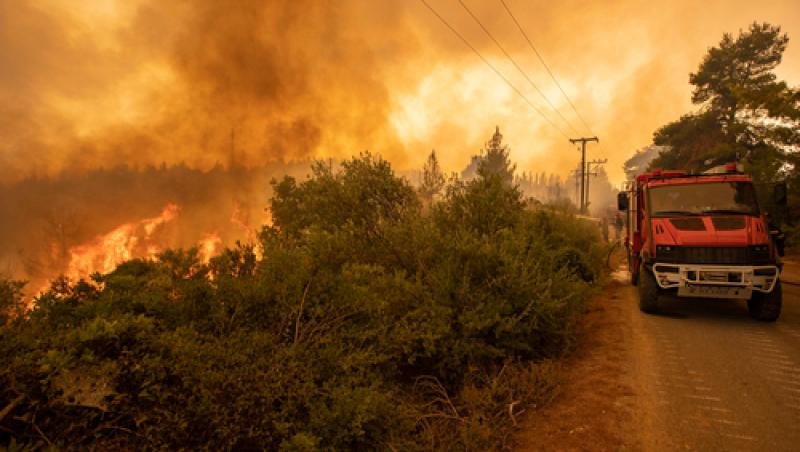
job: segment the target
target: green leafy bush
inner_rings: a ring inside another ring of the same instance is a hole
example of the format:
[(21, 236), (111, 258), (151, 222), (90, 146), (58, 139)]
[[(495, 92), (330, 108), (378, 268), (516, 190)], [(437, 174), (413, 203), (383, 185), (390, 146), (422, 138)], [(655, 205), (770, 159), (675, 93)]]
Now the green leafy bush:
[[(32, 310), (3, 325), (0, 349), (7, 361), (0, 375), (0, 407), (16, 403), (0, 424), (0, 440), (8, 444), (45, 442), (68, 447), (199, 448), (292, 450), (413, 449), (450, 448), (472, 450), (499, 449), (522, 407), (548, 399), (556, 380), (551, 362), (571, 345), (573, 325), (593, 284), (601, 278), (605, 251), (595, 227), (556, 207), (527, 208), (519, 192), (488, 173), (473, 181), (452, 183), (441, 201), (423, 211), (414, 190), (380, 158), (366, 154), (344, 163), (340, 172), (318, 163), (308, 181), (277, 180), (271, 206), (273, 225), (260, 232), (260, 261), (253, 246), (238, 244), (203, 265), (195, 250), (170, 250), (153, 260), (133, 260), (88, 281), (58, 280), (36, 300)], [(19, 283), (0, 284), (4, 313), (19, 299)]]

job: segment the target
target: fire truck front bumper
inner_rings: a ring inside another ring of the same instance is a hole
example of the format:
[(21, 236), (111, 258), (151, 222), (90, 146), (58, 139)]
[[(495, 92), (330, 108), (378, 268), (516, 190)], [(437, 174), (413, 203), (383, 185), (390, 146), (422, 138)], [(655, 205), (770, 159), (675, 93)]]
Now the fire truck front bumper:
[(773, 290), (780, 275), (780, 269), (775, 265), (744, 266), (738, 265), (731, 266), (719, 265), (679, 264), (656, 263), (651, 266), (657, 283), (661, 289), (677, 289), (677, 296), (716, 298), (734, 298), (749, 299), (754, 291), (769, 293)]

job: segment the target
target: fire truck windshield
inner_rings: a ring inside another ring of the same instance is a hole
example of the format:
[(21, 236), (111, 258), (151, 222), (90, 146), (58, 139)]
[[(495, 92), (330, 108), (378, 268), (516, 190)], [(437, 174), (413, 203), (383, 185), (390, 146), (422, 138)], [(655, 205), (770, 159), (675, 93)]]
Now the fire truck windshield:
[(759, 210), (753, 185), (749, 182), (708, 182), (678, 185), (665, 185), (649, 188), (650, 215), (656, 217), (683, 215), (739, 214), (750, 215), (759, 215)]

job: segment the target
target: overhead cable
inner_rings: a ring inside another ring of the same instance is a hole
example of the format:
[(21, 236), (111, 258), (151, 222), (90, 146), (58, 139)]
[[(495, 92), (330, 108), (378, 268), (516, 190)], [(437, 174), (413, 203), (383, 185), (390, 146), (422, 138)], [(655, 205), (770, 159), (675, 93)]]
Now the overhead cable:
[(434, 15), (470, 49), (499, 77), (536, 112), (551, 125), (562, 135), (568, 139), (569, 137), (562, 129), (549, 118), (538, 108), (515, 86), (493, 65), (462, 35), (448, 22), (425, 0), (420, 0)]
[(499, 0), (509, 15), (512, 19), (532, 50), (535, 54), (553, 80), (572, 109), (589, 132), (590, 135), (594, 135), (591, 128), (583, 117), (579, 112), (554, 75), (530, 39), (522, 26), (516, 18), (504, 0)]
[(539, 94), (550, 107), (567, 125), (576, 134), (580, 134), (563, 115), (551, 102), (536, 84), (520, 66), (516, 61), (505, 49), (499, 42), (462, 0), (458, 0), (464, 10), (468, 13), (484, 32), (495, 44), (507, 58), (523, 76), (528, 82)]

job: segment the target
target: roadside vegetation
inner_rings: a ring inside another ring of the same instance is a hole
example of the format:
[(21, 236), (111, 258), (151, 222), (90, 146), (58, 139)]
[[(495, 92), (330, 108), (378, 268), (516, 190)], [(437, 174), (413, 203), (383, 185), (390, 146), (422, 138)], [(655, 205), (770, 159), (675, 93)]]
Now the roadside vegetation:
[(25, 310), (22, 282), (0, 281), (0, 444), (69, 448), (114, 448), (326, 450), (502, 449), (518, 415), (552, 396), (557, 380), (553, 361), (573, 344), (573, 328), (587, 297), (602, 277), (607, 248), (594, 225), (575, 218), (567, 207), (533, 206), (498, 174), (484, 170), (472, 181), (450, 181), (433, 176), (421, 196), (381, 158), (366, 153), (335, 168), (318, 162), (308, 180), (275, 180), (271, 202), (272, 226), (264, 228), (256, 245), (237, 244), (203, 265), (195, 249), (166, 251), (154, 260), (130, 260), (111, 272), (80, 281), (57, 280)]

